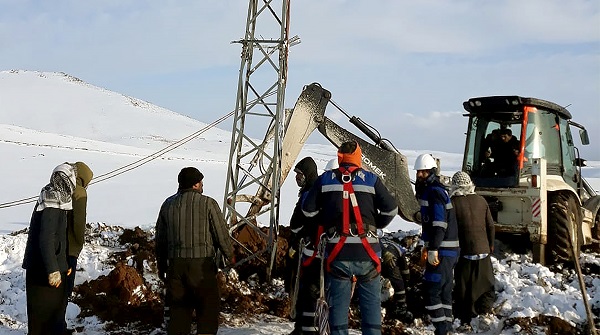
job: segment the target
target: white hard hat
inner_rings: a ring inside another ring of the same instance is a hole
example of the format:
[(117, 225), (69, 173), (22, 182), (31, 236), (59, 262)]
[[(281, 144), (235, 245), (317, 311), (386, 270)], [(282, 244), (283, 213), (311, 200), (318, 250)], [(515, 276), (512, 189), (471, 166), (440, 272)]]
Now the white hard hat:
[(339, 167), (338, 160), (339, 159), (335, 158), (329, 161), (325, 167), (325, 171), (333, 170), (338, 168)]
[(414, 167), (414, 170), (429, 170), (433, 168), (437, 168), (437, 164), (435, 158), (430, 154), (420, 154), (416, 159)]

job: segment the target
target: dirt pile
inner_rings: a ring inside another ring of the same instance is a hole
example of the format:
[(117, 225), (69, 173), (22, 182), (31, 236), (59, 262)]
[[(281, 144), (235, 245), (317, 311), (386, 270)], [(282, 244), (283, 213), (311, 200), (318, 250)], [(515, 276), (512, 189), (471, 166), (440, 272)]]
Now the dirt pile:
[[(109, 263), (115, 267), (109, 274), (84, 283), (76, 287), (73, 302), (80, 306), (82, 317), (94, 315), (110, 324), (107, 333), (140, 334), (156, 333), (163, 323), (164, 310), (163, 283), (158, 279), (154, 254), (154, 232), (136, 228), (132, 230), (118, 227), (103, 226), (99, 228), (89, 227), (88, 242), (114, 247), (115, 252), (110, 255)], [(219, 271), (218, 278), (222, 300), (221, 311), (221, 323), (233, 326), (239, 325), (261, 314), (267, 314), (283, 318), (289, 318), (289, 294), (285, 292), (283, 279), (289, 266), (286, 262), (290, 230), (286, 227), (281, 227), (279, 237), (275, 266), (271, 275), (271, 282), (266, 282), (267, 261), (261, 257), (257, 257), (238, 266), (232, 271)], [(420, 247), (415, 245), (419, 236), (404, 236), (401, 243), (411, 252), (407, 255), (410, 260), (410, 281), (406, 284), (408, 308), (420, 324), (425, 320), (421, 286), (423, 269), (420, 264)], [(559, 318), (547, 316), (539, 316), (532, 318), (519, 318), (505, 319), (501, 327), (505, 330), (518, 324), (524, 334), (532, 334), (541, 329), (546, 329), (553, 334), (578, 334), (583, 331)], [(392, 335), (415, 333), (400, 321), (385, 317), (385, 311), (388, 307), (389, 301), (383, 301), (382, 306), (383, 317), (382, 333)], [(356, 329), (360, 328), (360, 318), (356, 302), (352, 302), (350, 314), (350, 327)], [(265, 243), (249, 233), (247, 246), (254, 252), (264, 249)], [(241, 260), (247, 256), (242, 248), (236, 246), (236, 259)], [(598, 271), (598, 266), (588, 265), (583, 272)], [(243, 236), (237, 236), (238, 240), (244, 241)], [(132, 332), (132, 324), (136, 332)]]
[[(87, 281), (75, 288), (73, 302), (81, 308), (81, 317), (94, 315), (111, 324), (110, 330), (115, 331), (135, 324), (141, 335), (162, 326), (164, 316), (164, 288), (162, 282), (158, 280), (154, 250), (154, 233), (137, 228), (132, 230), (106, 226), (89, 226), (87, 237), (89, 243), (97, 243), (117, 249), (109, 258), (109, 263), (115, 267), (109, 274), (91, 281)], [(219, 272), (218, 276), (222, 301), (221, 310), (226, 314), (230, 314), (235, 317), (223, 318), (221, 322), (226, 323), (233, 319), (241, 319), (260, 314), (269, 314), (286, 318), (289, 314), (289, 297), (282, 289), (283, 283), (279, 280), (274, 280), (269, 284), (265, 283), (265, 262), (260, 259), (255, 259), (244, 264), (233, 271)], [(285, 252), (281, 251), (273, 278), (282, 273), (285, 267)], [(281, 238), (279, 248), (287, 248), (287, 241)], [(244, 256), (237, 248), (235, 257), (241, 260)], [(113, 233), (120, 234), (118, 239), (111, 237)], [(265, 247), (256, 244), (254, 248)]]

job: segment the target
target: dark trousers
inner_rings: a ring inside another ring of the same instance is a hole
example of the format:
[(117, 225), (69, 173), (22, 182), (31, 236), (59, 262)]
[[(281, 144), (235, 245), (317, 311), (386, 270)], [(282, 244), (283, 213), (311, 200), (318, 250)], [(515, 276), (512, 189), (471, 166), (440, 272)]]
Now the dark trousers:
[(26, 272), (26, 287), (27, 305), (28, 327), (28, 335), (36, 335), (40, 334), (51, 335), (63, 335), (64, 330), (65, 300), (65, 274), (62, 275), (62, 282), (58, 288), (51, 287), (48, 282), (48, 274), (43, 271), (28, 270)]
[(315, 318), (316, 302), (319, 297), (320, 286), (320, 273), (321, 259), (316, 258), (307, 266), (301, 268), (300, 279), (300, 283), (296, 305), (297, 315), (295, 319), (295, 334), (318, 334), (318, 330), (315, 326), (314, 319)]
[(456, 264), (458, 256), (445, 256), (442, 249), (439, 254), (440, 264), (435, 267), (428, 263), (426, 265), (426, 269), (424, 274), (425, 306), (435, 328), (434, 335), (445, 335), (452, 330), (453, 317), (452, 312), (453, 270)]
[(491, 312), (496, 296), (494, 287), (495, 281), (491, 260), (489, 254), (486, 258), (479, 260), (471, 260), (461, 257), (458, 261), (455, 271), (455, 281), (454, 296), (455, 300), (454, 311), (456, 315), (460, 319), (462, 323), (469, 323), (472, 317), (485, 313)]
[(65, 284), (65, 295), (64, 304), (65, 316), (63, 320), (64, 329), (67, 329), (66, 316), (66, 310), (68, 303), (68, 299), (70, 298), (74, 288), (75, 276), (76, 269), (77, 265), (77, 257), (73, 256), (67, 256), (67, 264), (69, 269), (71, 269), (71, 274), (66, 277)]
[(220, 311), (220, 299), (216, 277), (217, 269), (213, 258), (202, 258), (190, 259), (176, 258), (170, 260), (167, 272), (166, 293), (166, 303), (170, 309), (170, 319), (167, 325), (167, 334), (172, 335), (186, 335), (190, 334), (193, 312), (196, 312), (197, 334), (216, 334), (218, 329), (218, 319)]

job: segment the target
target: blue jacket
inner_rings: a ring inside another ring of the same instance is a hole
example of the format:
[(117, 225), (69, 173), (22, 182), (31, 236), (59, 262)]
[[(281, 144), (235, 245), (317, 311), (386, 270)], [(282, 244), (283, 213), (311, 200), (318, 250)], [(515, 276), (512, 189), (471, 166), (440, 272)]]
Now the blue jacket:
[(435, 175), (431, 175), (423, 184), (417, 185), (417, 198), (420, 204), (420, 209), (422, 225), (422, 238), (428, 250), (442, 250), (453, 251), (447, 256), (453, 256), (455, 251), (457, 257), (459, 248), (458, 229), (456, 214), (446, 190)]
[[(395, 200), (381, 181), (374, 173), (357, 168), (352, 174), (352, 184), (363, 222), (365, 232), (368, 232), (368, 240), (374, 251), (380, 255), (381, 251), (380, 245), (376, 235), (376, 229), (386, 227), (398, 213), (398, 208)], [(319, 221), (325, 226), (325, 230), (332, 239), (327, 246), (325, 253), (329, 253), (336, 243), (334, 237), (342, 232), (343, 220), (343, 185), (339, 168), (324, 173), (319, 177), (307, 195), (302, 204), (302, 210), (307, 217), (313, 217), (321, 214)], [(338, 255), (337, 260), (363, 261), (371, 259), (357, 236), (350, 236), (346, 241), (342, 249)], [(352, 233), (356, 234), (357, 228), (352, 208), (350, 205), (350, 228)]]

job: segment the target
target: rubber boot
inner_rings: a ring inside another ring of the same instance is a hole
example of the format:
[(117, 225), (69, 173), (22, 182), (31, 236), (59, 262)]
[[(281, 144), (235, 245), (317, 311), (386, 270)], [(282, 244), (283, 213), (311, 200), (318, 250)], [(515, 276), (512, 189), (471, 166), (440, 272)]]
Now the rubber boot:
[(414, 317), (412, 313), (408, 309), (406, 301), (406, 297), (403, 293), (402, 295), (398, 294), (397, 293), (394, 297), (395, 304), (395, 308), (392, 313), (393, 318), (405, 323), (410, 323), (414, 321)]

